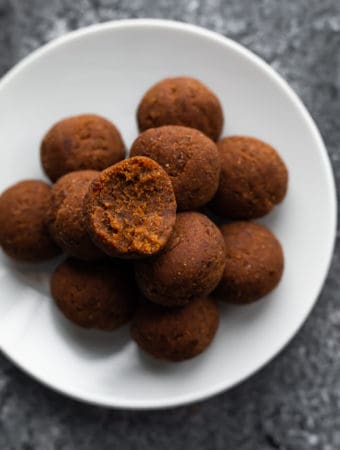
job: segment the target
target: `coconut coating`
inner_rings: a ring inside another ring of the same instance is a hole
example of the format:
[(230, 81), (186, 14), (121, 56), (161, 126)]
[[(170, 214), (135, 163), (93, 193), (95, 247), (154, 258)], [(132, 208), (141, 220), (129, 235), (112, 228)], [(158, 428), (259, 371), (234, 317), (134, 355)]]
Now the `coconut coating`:
[(84, 201), (85, 218), (88, 230), (93, 240), (103, 251), (112, 256), (127, 258), (139, 258), (153, 255), (159, 252), (166, 244), (172, 232), (176, 219), (176, 202), (171, 180), (159, 164), (149, 158), (143, 157), (134, 157), (118, 163), (103, 171), (90, 185)]
[(166, 308), (147, 302), (141, 304), (138, 308), (131, 324), (131, 333), (132, 337), (141, 348), (146, 352), (157, 358), (176, 362), (192, 358), (204, 351), (209, 345), (213, 339), (218, 327), (219, 319), (219, 314), (217, 306), (212, 299), (204, 298), (197, 298), (185, 306), (180, 308)]
[(48, 212), (47, 221), (50, 233), (55, 241), (68, 255), (85, 260), (95, 260), (107, 256), (97, 248), (93, 243), (87, 231), (84, 218), (83, 209), (83, 201), (86, 193), (91, 182), (99, 175), (98, 171), (89, 171), (78, 171), (69, 173), (60, 178), (52, 188), (52, 197), (50, 206)]
[(234, 222), (222, 226), (221, 229), (225, 242), (226, 248), (226, 260), (225, 269), (221, 280), (216, 290), (216, 294), (227, 303), (244, 304), (254, 302), (267, 294), (275, 288), (281, 279), (284, 267), (284, 257), (281, 245), (277, 239), (270, 230), (260, 224), (249, 222)]
[(233, 219), (251, 219), (261, 217), (270, 212), (276, 205), (282, 201), (286, 194), (288, 181), (288, 172), (284, 162), (273, 147), (255, 138), (242, 136), (225, 137), (218, 143), (221, 165), (220, 183), (216, 194), (211, 204), (212, 208), (216, 214)]
[(214, 290), (221, 278), (225, 263), (225, 250), (223, 237), (215, 224), (202, 214), (195, 212), (186, 212), (178, 214), (173, 233), (165, 250), (159, 255), (150, 259), (136, 262), (135, 267), (136, 280), (142, 292), (149, 300), (162, 305), (172, 307), (184, 305), (195, 298), (208, 295)]
[(218, 149), (214, 142), (199, 131), (191, 128), (171, 125), (157, 128), (151, 128), (142, 133), (135, 141), (132, 146), (130, 156), (146, 156), (153, 159), (158, 162), (169, 175), (173, 185), (176, 197), (178, 210), (190, 210), (198, 208), (202, 206), (212, 199), (218, 187), (219, 180), (220, 166)]
[(137, 119), (140, 131), (165, 125), (181, 125), (198, 129), (215, 141), (219, 138), (223, 125), (223, 111), (219, 100), (215, 94), (206, 86), (201, 82), (195, 79), (188, 77), (176, 77), (162, 80), (150, 88), (143, 97), (138, 107), (137, 115)]
[(121, 160), (125, 157), (125, 148), (120, 133), (113, 123), (102, 117), (92, 114), (87, 114), (66, 118), (56, 123), (47, 133), (42, 140), (41, 149), (41, 162), (45, 172), (52, 181), (56, 181), (60, 177), (65, 174), (74, 171), (91, 169), (100, 171), (113, 164)]
[(86, 262), (73, 259), (67, 259), (58, 266), (51, 277), (51, 294), (60, 310), (69, 320), (82, 327), (98, 329), (110, 331), (116, 329), (130, 320), (133, 314), (138, 296), (132, 273), (125, 267), (118, 266), (115, 262), (109, 260), (93, 263)]
[(0, 198), (0, 244), (5, 253), (9, 256), (19, 261), (36, 262), (42, 262), (51, 258), (60, 253), (60, 250), (53, 241), (49, 234), (46, 224), (46, 215), (51, 199), (51, 190), (49, 185), (44, 182), (37, 180), (25, 180), (13, 185), (3, 192)]

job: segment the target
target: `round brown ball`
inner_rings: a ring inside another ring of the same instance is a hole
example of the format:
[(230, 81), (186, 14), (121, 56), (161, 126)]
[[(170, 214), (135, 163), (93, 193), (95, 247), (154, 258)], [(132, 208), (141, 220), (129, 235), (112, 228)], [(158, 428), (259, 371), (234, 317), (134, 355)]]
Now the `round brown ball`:
[(3, 192), (0, 198), (0, 244), (5, 253), (9, 256), (19, 261), (36, 262), (42, 262), (52, 258), (61, 252), (53, 241), (49, 234), (46, 224), (46, 218), (47, 212), (51, 199), (51, 190), (49, 185), (39, 180), (25, 180), (13, 185)]
[(93, 243), (87, 231), (84, 218), (83, 209), (83, 200), (90, 184), (99, 174), (99, 172), (89, 170), (72, 172), (61, 177), (52, 187), (52, 197), (47, 220), (50, 233), (55, 241), (68, 255), (85, 260), (95, 260), (107, 256), (97, 248)]
[(221, 229), (225, 242), (226, 250), (226, 260), (225, 269), (221, 280), (215, 292), (220, 298), (229, 303), (240, 304), (247, 304), (258, 300), (270, 292), (276, 287), (280, 280), (284, 269), (284, 257), (281, 245), (277, 239), (270, 230), (260, 224), (249, 222), (234, 222), (222, 226)]
[(166, 244), (172, 232), (176, 218), (176, 202), (171, 180), (159, 164), (149, 158), (143, 157), (133, 157), (118, 163), (103, 171), (90, 185), (84, 201), (85, 218), (88, 230), (94, 242), (108, 255), (125, 258), (139, 258), (153, 255), (159, 252)]
[(166, 308), (147, 302), (141, 304), (137, 310), (131, 325), (131, 333), (132, 337), (143, 350), (156, 358), (171, 361), (181, 361), (195, 357), (206, 349), (212, 341), (217, 330), (219, 321), (219, 314), (216, 303), (212, 300), (208, 298), (197, 298), (185, 306), (180, 308)]
[(50, 129), (42, 140), (41, 149), (41, 161), (45, 172), (52, 181), (56, 181), (61, 176), (73, 171), (91, 169), (100, 171), (113, 164), (121, 160), (125, 157), (125, 148), (120, 133), (113, 123), (106, 119), (97, 115), (91, 114), (84, 114), (63, 119), (58, 122)]
[(215, 224), (202, 214), (195, 212), (178, 213), (173, 233), (166, 248), (159, 256), (146, 260), (138, 261), (135, 265), (136, 280), (142, 292), (149, 300), (162, 305), (171, 307), (184, 305), (195, 298), (209, 295), (214, 290), (221, 278), (225, 263), (225, 250), (223, 237)]
[(288, 172), (285, 164), (275, 149), (269, 145), (255, 138), (242, 136), (225, 137), (218, 143), (221, 165), (220, 184), (211, 205), (216, 214), (231, 219), (250, 219), (262, 217), (271, 211), (276, 205), (282, 201), (286, 194), (288, 181)]
[(212, 199), (218, 187), (219, 180), (220, 166), (219, 155), (217, 147), (214, 142), (198, 130), (186, 127), (170, 125), (156, 128), (152, 128), (144, 132), (137, 138), (133, 144), (130, 152), (131, 156), (146, 156), (158, 162), (169, 175), (173, 185), (176, 197), (178, 210), (190, 210), (198, 208), (202, 206)]
[(106, 260), (94, 264), (73, 259), (67, 259), (59, 265), (52, 275), (51, 280), (51, 294), (61, 312), (72, 322), (84, 328), (91, 328), (110, 331), (116, 329), (130, 320), (134, 311), (138, 295), (132, 275), (127, 268), (118, 267), (116, 263)]
[(162, 80), (150, 88), (143, 97), (138, 107), (137, 115), (137, 119), (140, 131), (165, 125), (181, 125), (198, 129), (215, 141), (219, 138), (223, 127), (223, 111), (219, 100), (215, 94), (206, 86), (201, 82), (195, 79), (188, 77), (176, 77)]

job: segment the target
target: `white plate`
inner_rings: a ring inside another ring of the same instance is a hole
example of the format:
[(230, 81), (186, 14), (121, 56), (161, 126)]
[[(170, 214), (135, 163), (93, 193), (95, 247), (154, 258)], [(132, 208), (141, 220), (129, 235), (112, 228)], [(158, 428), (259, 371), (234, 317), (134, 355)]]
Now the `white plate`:
[(111, 335), (80, 330), (64, 320), (54, 306), (49, 296), (47, 267), (15, 266), (2, 255), (0, 263), (0, 348), (12, 361), (40, 381), (68, 395), (93, 403), (115, 407), (140, 408), (158, 408), (178, 405), (204, 398), (231, 387), (255, 372), (280, 351), (295, 334), (308, 315), (322, 287), (331, 260), (336, 228), (336, 196), (331, 168), (324, 145), (313, 121), (300, 101), (284, 81), (263, 61), (239, 45), (219, 35), (190, 25), (158, 20), (129, 20), (93, 26), (62, 37), (35, 52), (10, 71), (0, 84), (0, 190), (17, 180), (43, 176), (39, 162), (39, 143), (43, 134), (53, 122), (65, 116), (86, 112), (99, 113), (111, 119), (120, 129), (127, 145), (131, 144), (137, 134), (135, 114), (137, 104), (145, 90), (155, 82), (167, 76), (186, 75), (197, 77), (213, 89), (222, 101), (225, 113), (225, 134), (233, 133), (252, 135), (269, 142), (277, 148), (288, 165), (290, 176), (289, 191), (284, 203), (263, 221), (274, 231), (283, 244), (286, 266), (282, 283), (267, 299), (248, 307), (223, 309), (220, 327), (214, 343), (202, 356), (180, 364), (161, 363), (144, 356), (129, 339), (127, 327)]

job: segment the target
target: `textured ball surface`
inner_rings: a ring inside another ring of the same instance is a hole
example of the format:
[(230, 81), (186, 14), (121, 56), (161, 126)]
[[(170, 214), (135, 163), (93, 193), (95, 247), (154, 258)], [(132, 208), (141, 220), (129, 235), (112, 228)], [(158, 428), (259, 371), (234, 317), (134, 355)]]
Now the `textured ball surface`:
[(139, 105), (137, 113), (137, 119), (140, 131), (165, 125), (180, 125), (198, 129), (215, 141), (219, 138), (223, 127), (223, 111), (219, 100), (215, 94), (206, 86), (198, 80), (188, 77), (176, 77), (162, 80), (150, 88), (143, 97)]

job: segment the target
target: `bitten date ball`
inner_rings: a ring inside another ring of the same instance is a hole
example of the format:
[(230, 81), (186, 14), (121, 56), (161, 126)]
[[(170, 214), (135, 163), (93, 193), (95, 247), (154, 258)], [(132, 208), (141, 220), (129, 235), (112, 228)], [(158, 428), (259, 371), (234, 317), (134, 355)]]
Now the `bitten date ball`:
[(102, 117), (92, 114), (87, 114), (66, 118), (56, 123), (47, 133), (43, 139), (41, 146), (41, 161), (45, 172), (52, 181), (56, 181), (61, 176), (73, 171), (91, 169), (100, 171), (117, 162), (123, 159), (125, 155), (125, 148), (120, 134), (114, 124)]
[(160, 255), (150, 259), (138, 261), (135, 265), (136, 279), (143, 294), (150, 300), (165, 306), (177, 306), (184, 305), (195, 298), (208, 295), (217, 285), (223, 273), (225, 262), (225, 254), (224, 241), (220, 231), (204, 214), (193, 212), (178, 213), (175, 228), (166, 248)]
[(142, 303), (137, 310), (131, 325), (131, 333), (132, 337), (143, 350), (156, 358), (175, 362), (184, 360), (195, 357), (207, 348), (212, 341), (218, 327), (219, 319), (219, 313), (215, 302), (208, 298), (197, 298), (184, 307), (178, 308), (164, 308), (158, 305), (147, 303)]
[(221, 165), (220, 183), (216, 194), (211, 204), (212, 208), (216, 214), (231, 219), (249, 219), (258, 218), (267, 214), (285, 197), (288, 181), (288, 172), (284, 162), (273, 147), (255, 138), (242, 136), (225, 137), (218, 143)]
[(186, 127), (169, 125), (157, 128), (152, 128), (144, 132), (135, 140), (130, 152), (131, 156), (146, 156), (153, 159), (158, 162), (169, 175), (173, 185), (176, 197), (177, 205), (179, 210), (187, 210), (199, 208), (208, 202), (214, 195), (218, 187), (219, 180), (220, 166), (219, 155), (217, 147), (214, 142), (198, 130)]
[(53, 241), (49, 234), (46, 223), (47, 210), (51, 200), (51, 191), (50, 186), (41, 181), (35, 180), (25, 180), (12, 186), (2, 193), (0, 197), (0, 244), (6, 254), (11, 257), (17, 260), (31, 262), (41, 262), (49, 259), (60, 253), (60, 250)]
[(234, 222), (222, 226), (221, 229), (225, 242), (226, 250), (226, 261), (224, 273), (215, 293), (223, 300), (229, 303), (244, 304), (254, 302), (267, 294), (275, 288), (279, 282), (283, 273), (284, 263), (284, 258), (281, 246), (279, 242), (270, 230), (260, 224), (249, 222)]
[(87, 231), (84, 218), (83, 209), (83, 200), (90, 184), (99, 174), (99, 172), (89, 170), (72, 172), (61, 177), (52, 188), (52, 197), (47, 220), (50, 233), (55, 241), (68, 255), (85, 260), (94, 260), (107, 256), (97, 248), (93, 243)]
[(84, 328), (92, 328), (110, 331), (115, 329), (129, 321), (134, 311), (138, 295), (132, 275), (127, 268), (118, 267), (116, 263), (107, 260), (93, 264), (73, 259), (67, 259), (57, 267), (51, 278), (51, 294), (62, 313), (71, 321)]
[(105, 170), (91, 183), (84, 201), (85, 218), (88, 230), (94, 242), (108, 255), (125, 258), (139, 258), (153, 255), (159, 252), (166, 244), (172, 232), (176, 218), (176, 202), (171, 180), (161, 166), (149, 158), (143, 157), (134, 157), (123, 161)]
[(215, 141), (219, 138), (223, 125), (223, 112), (220, 102), (216, 96), (209, 88), (199, 81), (195, 79), (187, 77), (174, 77), (165, 79), (157, 83), (146, 92), (138, 107), (137, 118), (140, 131), (165, 125), (181, 125), (198, 129)]

